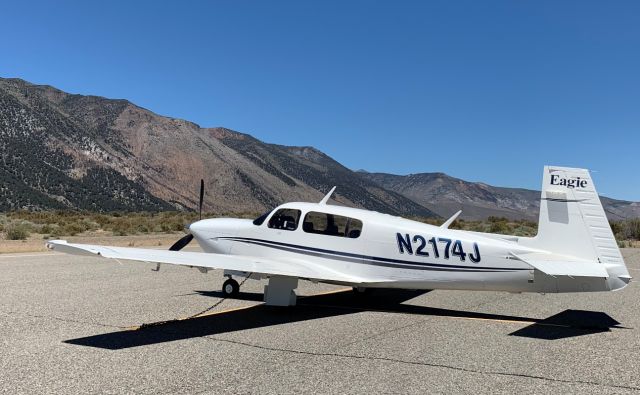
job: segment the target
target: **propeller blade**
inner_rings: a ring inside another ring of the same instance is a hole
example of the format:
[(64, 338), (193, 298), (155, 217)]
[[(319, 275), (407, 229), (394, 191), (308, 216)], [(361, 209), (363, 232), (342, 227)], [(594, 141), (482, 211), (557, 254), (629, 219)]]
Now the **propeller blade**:
[(205, 180), (201, 179), (200, 189), (199, 204), (199, 218), (201, 221), (202, 217), (202, 212), (204, 193), (204, 181)]
[(169, 249), (171, 251), (179, 251), (182, 249), (191, 242), (194, 237), (192, 234), (187, 234), (187, 235), (183, 237), (173, 244)]

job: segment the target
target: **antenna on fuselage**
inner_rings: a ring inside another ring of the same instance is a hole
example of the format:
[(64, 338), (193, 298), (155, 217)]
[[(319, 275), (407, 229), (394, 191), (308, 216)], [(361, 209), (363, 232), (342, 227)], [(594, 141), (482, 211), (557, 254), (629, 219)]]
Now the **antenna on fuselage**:
[(326, 205), (331, 196), (334, 192), (336, 188), (336, 186), (334, 186), (329, 192), (328, 194), (323, 197), (323, 199), (318, 203), (321, 205)]
[(459, 211), (452, 215), (448, 220), (443, 223), (440, 227), (441, 228), (447, 229), (457, 218), (462, 212), (462, 210), (459, 210)]

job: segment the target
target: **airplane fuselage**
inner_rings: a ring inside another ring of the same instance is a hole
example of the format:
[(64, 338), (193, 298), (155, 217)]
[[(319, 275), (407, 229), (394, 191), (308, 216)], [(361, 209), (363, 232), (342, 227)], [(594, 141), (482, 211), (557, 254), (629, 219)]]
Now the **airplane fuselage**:
[(357, 238), (306, 232), (298, 223), (294, 229), (269, 228), (269, 217), (257, 226), (251, 220), (222, 218), (197, 221), (189, 229), (205, 252), (258, 257), (290, 262), (301, 260), (312, 261), (328, 269), (376, 280), (369, 285), (390, 288), (418, 289), (485, 290), (517, 292), (550, 292), (608, 291), (616, 288), (605, 278), (556, 278), (539, 273), (529, 265), (514, 258), (515, 255), (546, 252), (525, 246), (527, 238), (483, 234), (444, 228), (375, 212), (345, 207), (305, 203), (288, 203), (272, 211), (270, 217), (280, 209), (300, 210), (302, 219), (308, 212), (321, 212), (353, 218), (362, 222), (362, 230)]

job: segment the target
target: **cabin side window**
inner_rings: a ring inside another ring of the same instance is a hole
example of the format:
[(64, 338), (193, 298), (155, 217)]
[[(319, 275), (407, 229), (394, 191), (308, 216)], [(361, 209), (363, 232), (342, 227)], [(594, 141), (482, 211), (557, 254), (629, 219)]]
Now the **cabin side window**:
[(362, 230), (362, 221), (356, 219), (333, 214), (317, 212), (312, 211), (306, 214), (303, 223), (303, 228), (304, 232), (334, 236), (352, 238), (358, 238)]
[(269, 228), (293, 231), (293, 230), (297, 229), (299, 220), (301, 215), (301, 210), (283, 208), (277, 211), (271, 218), (268, 223)]

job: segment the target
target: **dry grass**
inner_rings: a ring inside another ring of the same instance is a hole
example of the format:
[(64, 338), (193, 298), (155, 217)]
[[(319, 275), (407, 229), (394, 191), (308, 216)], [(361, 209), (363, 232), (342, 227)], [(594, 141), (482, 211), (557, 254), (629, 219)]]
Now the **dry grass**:
[[(457, 219), (449, 228), (464, 230), (487, 233), (493, 233), (520, 236), (535, 236), (537, 232), (537, 223), (526, 220), (511, 220), (501, 217), (491, 217), (483, 221)], [(439, 226), (446, 220), (444, 219), (416, 219), (422, 222)]]
[[(131, 247), (150, 247), (167, 248), (181, 237), (182, 233), (168, 234), (159, 234), (124, 236), (117, 236), (95, 233), (90, 235), (63, 237), (69, 242), (118, 246)], [(42, 252), (46, 252), (45, 242), (40, 235), (33, 235), (25, 240), (3, 240), (0, 244), (0, 254), (9, 253)]]
[[(71, 211), (52, 211), (40, 212), (17, 211), (0, 214), (0, 253), (10, 253), (46, 251), (45, 240), (57, 239), (94, 244), (105, 244), (121, 246), (159, 246), (168, 247), (183, 235), (184, 226), (198, 219), (198, 214), (191, 212), (129, 213), (114, 213), (106, 214)], [(226, 216), (252, 218), (254, 214), (234, 213)], [(215, 215), (203, 213), (203, 217), (210, 218)]]
[[(197, 220), (197, 214), (192, 212), (128, 213), (116, 213), (106, 214), (71, 211), (55, 211), (39, 212), (18, 211), (0, 214), (0, 253), (11, 252), (44, 251), (44, 240), (61, 238), (70, 239), (80, 238), (89, 243), (101, 244), (101, 240), (118, 245), (169, 245), (179, 238), (183, 231), (185, 225)], [(521, 236), (534, 236), (537, 232), (537, 223), (525, 220), (510, 220), (499, 217), (490, 217), (484, 221), (468, 221), (460, 219), (454, 222), (450, 228), (456, 229)], [(640, 246), (640, 219), (612, 222), (612, 228), (621, 247)], [(258, 215), (253, 213), (231, 213), (224, 216), (233, 217), (252, 218)], [(413, 218), (426, 223), (440, 225), (445, 219), (427, 219)], [(203, 217), (211, 218), (215, 215), (209, 213)]]
[[(40, 212), (17, 211), (0, 214), (0, 239), (10, 239), (9, 235), (18, 235), (11, 239), (27, 239), (32, 234), (40, 235), (44, 238), (58, 238), (62, 236), (89, 235), (95, 232), (105, 232), (111, 235), (118, 236), (148, 234), (156, 234), (182, 232), (185, 225), (198, 220), (198, 214), (191, 212), (168, 212), (150, 213), (146, 212), (136, 213), (112, 213), (108, 214), (72, 211), (50, 211)], [(251, 218), (256, 215), (239, 212), (226, 215), (232, 217)], [(208, 213), (202, 215), (207, 218), (216, 216)]]

